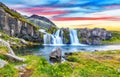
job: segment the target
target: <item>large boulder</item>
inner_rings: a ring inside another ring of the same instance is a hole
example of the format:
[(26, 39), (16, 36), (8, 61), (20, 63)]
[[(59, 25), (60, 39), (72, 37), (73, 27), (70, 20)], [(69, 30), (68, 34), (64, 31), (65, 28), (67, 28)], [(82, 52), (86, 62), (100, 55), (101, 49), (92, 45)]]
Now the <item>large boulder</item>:
[(50, 54), (49, 57), (51, 61), (61, 61), (62, 57), (62, 50), (59, 48), (54, 48)]

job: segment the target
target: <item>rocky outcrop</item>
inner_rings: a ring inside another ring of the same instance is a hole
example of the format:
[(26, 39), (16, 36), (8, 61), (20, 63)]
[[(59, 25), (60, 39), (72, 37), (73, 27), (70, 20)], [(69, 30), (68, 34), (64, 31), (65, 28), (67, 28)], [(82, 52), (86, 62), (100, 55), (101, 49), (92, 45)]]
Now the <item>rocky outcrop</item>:
[(0, 54), (4, 55), (4, 56), (8, 57), (9, 60), (15, 61), (19, 61), (23, 62), (27, 59), (21, 58), (15, 55), (12, 49), (13, 48), (11, 48), (9, 43), (1, 39), (0, 40), (0, 46), (4, 46), (9, 50), (6, 52), (0, 52)]
[[(27, 20), (23, 18), (24, 17), (18, 18), (16, 15), (18, 14), (12, 10), (11, 10), (3, 4), (1, 2), (0, 4), (0, 30), (7, 34), (11, 36), (13, 36), (25, 39), (25, 40), (35, 42), (42, 42), (42, 35), (37, 29), (35, 26), (27, 22)], [(7, 8), (7, 11), (4, 9)], [(4, 7), (6, 8), (3, 8)], [(14, 13), (11, 13), (12, 12)], [(22, 21), (23, 20), (25, 21)]]
[(101, 40), (107, 40), (111, 39), (112, 35), (111, 32), (106, 31), (104, 28), (97, 28), (91, 29), (85, 28), (83, 29), (78, 29), (78, 35), (81, 42), (85, 44), (93, 45), (97, 45), (101, 44)]
[(55, 61), (61, 61), (62, 57), (62, 50), (59, 48), (54, 48), (50, 54), (49, 56), (51, 61), (57, 62)]
[(51, 21), (47, 18), (42, 16), (34, 15), (31, 16), (27, 18), (27, 19), (31, 21), (33, 23), (39, 26), (41, 27), (39, 28), (45, 29), (49, 29), (49, 28), (54, 26), (55, 27), (57, 26)]
[(63, 32), (63, 43), (66, 44), (70, 44), (70, 32), (69, 28), (63, 28), (61, 29)]

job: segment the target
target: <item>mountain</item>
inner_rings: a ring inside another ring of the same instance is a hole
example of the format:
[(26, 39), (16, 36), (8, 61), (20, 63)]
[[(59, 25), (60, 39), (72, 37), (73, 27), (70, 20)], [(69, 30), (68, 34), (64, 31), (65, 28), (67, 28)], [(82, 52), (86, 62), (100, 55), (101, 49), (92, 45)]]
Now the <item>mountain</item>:
[(34, 15), (31, 16), (27, 18), (29, 20), (36, 25), (40, 26), (40, 28), (45, 29), (49, 29), (51, 27), (56, 27), (56, 25), (51, 21), (47, 18), (42, 16)]
[(37, 27), (33, 24), (30, 22), (19, 13), (14, 10), (8, 8), (7, 6), (0, 2), (0, 31), (4, 32), (4, 33), (9, 35), (12, 36), (25, 39), (25, 40), (35, 42), (41, 42), (42, 40), (42, 33), (40, 33), (38, 27)]

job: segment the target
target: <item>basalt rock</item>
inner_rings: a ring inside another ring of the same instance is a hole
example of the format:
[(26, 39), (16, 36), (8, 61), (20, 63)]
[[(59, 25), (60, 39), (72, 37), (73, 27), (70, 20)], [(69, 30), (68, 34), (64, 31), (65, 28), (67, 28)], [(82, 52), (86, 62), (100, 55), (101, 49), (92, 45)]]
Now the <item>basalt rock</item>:
[(81, 42), (85, 44), (93, 45), (97, 45), (101, 44), (101, 40), (107, 40), (111, 39), (112, 35), (111, 32), (106, 31), (104, 28), (99, 28), (89, 29), (85, 28), (83, 29), (78, 29), (78, 35)]
[[(26, 20), (22, 17), (20, 17), (24, 19), (21, 19), (17, 17), (14, 16), (19, 14), (10, 9), (6, 6), (4, 4), (0, 3), (0, 30), (9, 35), (12, 36), (18, 37), (24, 39), (28, 41), (37, 42), (43, 42), (42, 35), (43, 34), (39, 32), (36, 27), (28, 22), (26, 21), (28, 20), (24, 21), (22, 20)], [(7, 8), (7, 9), (6, 11), (3, 7)], [(15, 13), (13, 14), (9, 13), (11, 12)]]
[(63, 43), (66, 44), (70, 44), (70, 33), (69, 28), (63, 28), (61, 29), (63, 32)]

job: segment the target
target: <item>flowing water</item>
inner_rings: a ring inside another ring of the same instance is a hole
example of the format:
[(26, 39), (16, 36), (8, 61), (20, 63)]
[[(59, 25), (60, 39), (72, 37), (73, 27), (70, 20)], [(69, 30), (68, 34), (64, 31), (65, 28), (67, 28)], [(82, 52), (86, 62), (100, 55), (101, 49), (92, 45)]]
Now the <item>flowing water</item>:
[(54, 34), (49, 34), (45, 32), (44, 33), (44, 44), (43, 46), (39, 46), (24, 48), (18, 49), (14, 51), (18, 52), (16, 54), (28, 55), (29, 54), (36, 55), (40, 55), (45, 56), (48, 60), (49, 58), (49, 54), (51, 53), (52, 49), (56, 48), (58, 47), (62, 49), (62, 54), (64, 54), (66, 52), (77, 52), (79, 51), (83, 52), (88, 51), (92, 51), (90, 52), (94, 51), (99, 50), (97, 51), (104, 50), (118, 50), (120, 49), (120, 45), (84, 45), (79, 42), (77, 35), (77, 31), (75, 30), (70, 30), (70, 40), (71, 44), (64, 44), (63, 41), (63, 32), (61, 30), (57, 30)]
[(15, 50), (17, 53), (15, 54), (29, 55), (27, 54), (37, 55), (41, 55), (47, 57), (45, 58), (49, 60), (49, 54), (53, 51), (51, 50), (58, 47), (62, 49), (62, 54), (64, 55), (65, 52), (79, 52), (77, 51), (84, 52), (88, 52), (88, 51), (92, 52), (98, 50), (98, 51), (103, 50), (103, 51), (106, 50), (114, 50), (112, 51), (116, 50), (120, 50), (120, 45), (88, 45), (84, 46), (74, 45), (66, 45), (62, 46), (37, 46), (33, 47), (23, 48)]
[[(59, 45), (65, 45), (63, 42), (63, 31), (59, 29), (60, 30), (58, 30), (53, 34), (51, 34), (45, 33), (44, 36), (43, 40), (44, 38), (44, 45), (53, 45), (51, 46), (56, 45), (54, 46)], [(71, 45), (82, 45), (79, 41), (77, 34), (77, 30), (69, 30), (70, 35), (69, 33), (70, 37), (70, 41)]]
[(45, 33), (44, 36), (43, 40), (44, 38), (44, 45), (63, 45), (62, 37), (60, 37), (60, 31), (62, 30), (57, 30), (55, 34), (51, 34)]

